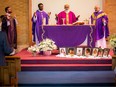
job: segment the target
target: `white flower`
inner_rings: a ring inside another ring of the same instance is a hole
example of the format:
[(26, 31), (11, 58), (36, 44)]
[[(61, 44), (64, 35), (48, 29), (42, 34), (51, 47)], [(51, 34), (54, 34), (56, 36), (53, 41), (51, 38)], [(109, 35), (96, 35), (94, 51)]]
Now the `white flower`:
[(40, 42), (38, 46), (39, 46), (39, 50), (41, 51), (45, 51), (50, 50), (57, 49), (57, 46), (56, 46), (54, 41), (50, 39), (46, 38), (48, 39), (44, 39), (44, 40)]
[(33, 45), (35, 46), (28, 47), (28, 51), (31, 52), (37, 52), (44, 51), (57, 49), (57, 46), (56, 46), (54, 41), (50, 39), (46, 38), (48, 39), (45, 39), (38, 44), (39, 45)]
[(110, 43), (112, 47), (116, 47), (116, 34), (115, 34), (111, 36), (110, 37)]
[(37, 45), (33, 45), (35, 46), (28, 47), (28, 51), (32, 53), (35, 52), (39, 52), (39, 49)]

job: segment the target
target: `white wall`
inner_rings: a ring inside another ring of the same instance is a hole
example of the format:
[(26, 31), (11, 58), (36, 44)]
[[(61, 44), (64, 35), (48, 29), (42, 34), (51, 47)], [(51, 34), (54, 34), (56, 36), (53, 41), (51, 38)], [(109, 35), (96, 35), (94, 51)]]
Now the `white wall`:
[(44, 4), (44, 10), (47, 12), (51, 12), (50, 23), (51, 24), (55, 24), (55, 14), (57, 14), (63, 10), (64, 10), (64, 4), (69, 4), (70, 6), (70, 10), (74, 12), (76, 16), (79, 15), (80, 15), (80, 16), (79, 20), (82, 21), (86, 19), (89, 19), (90, 16), (93, 12), (94, 11), (94, 7), (95, 5), (99, 5), (101, 8), (102, 10), (102, 0), (32, 0), (32, 13), (34, 13), (38, 8), (38, 3), (40, 3), (40, 2)]

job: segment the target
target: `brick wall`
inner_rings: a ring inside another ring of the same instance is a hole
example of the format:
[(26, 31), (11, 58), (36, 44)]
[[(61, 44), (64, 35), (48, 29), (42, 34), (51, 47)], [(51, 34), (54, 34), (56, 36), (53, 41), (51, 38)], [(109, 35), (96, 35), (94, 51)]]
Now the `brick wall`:
[(115, 12), (116, 8), (116, 1), (114, 0), (104, 0), (104, 11), (108, 14), (109, 20), (109, 26), (110, 32), (111, 34), (116, 33), (116, 10)]
[(5, 14), (4, 8), (7, 6), (10, 6), (12, 9), (13, 13), (11, 14), (16, 14), (18, 22), (17, 28), (18, 38), (18, 45), (19, 49), (21, 45), (21, 47), (27, 45), (28, 45), (29, 41), (28, 42), (29, 38), (28, 40), (29, 34), (29, 25), (28, 27), (29, 16), (27, 15), (29, 15), (28, 11), (29, 3), (28, 5), (29, 1), (30, 0), (0, 0), (0, 15)]

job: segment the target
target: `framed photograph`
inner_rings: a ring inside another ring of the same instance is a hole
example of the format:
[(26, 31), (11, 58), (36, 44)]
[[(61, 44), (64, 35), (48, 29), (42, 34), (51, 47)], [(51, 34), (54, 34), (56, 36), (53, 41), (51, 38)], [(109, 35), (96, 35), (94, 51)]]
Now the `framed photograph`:
[(66, 48), (60, 48), (60, 55), (64, 55), (65, 57), (66, 53)]
[(72, 56), (75, 55), (75, 48), (74, 47), (70, 47), (68, 48), (67, 49), (67, 54)]
[(98, 52), (98, 57), (103, 57), (103, 55), (104, 49), (99, 49)]
[(100, 49), (96, 48), (93, 48), (92, 52), (92, 56), (94, 56), (94, 57), (98, 56), (98, 50)]
[(76, 48), (76, 55), (78, 56), (82, 56), (83, 54), (83, 48)]
[(84, 53), (86, 57), (87, 55), (87, 57), (91, 55), (91, 48), (85, 48)]
[(109, 48), (105, 48), (103, 54), (104, 57), (108, 57), (110, 50)]

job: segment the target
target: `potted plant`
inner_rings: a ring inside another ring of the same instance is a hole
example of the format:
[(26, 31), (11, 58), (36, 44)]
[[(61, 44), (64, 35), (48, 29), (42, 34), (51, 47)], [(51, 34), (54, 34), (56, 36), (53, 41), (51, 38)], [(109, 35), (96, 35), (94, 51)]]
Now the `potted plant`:
[(116, 34), (112, 34), (114, 35), (111, 35), (109, 39), (110, 39), (110, 43), (113, 48), (114, 55), (116, 55)]
[(43, 51), (43, 54), (46, 55), (51, 55), (51, 51), (55, 49), (57, 49), (57, 47), (54, 41), (50, 39), (46, 38), (47, 39), (42, 39), (44, 40), (40, 42), (38, 46), (39, 50), (39, 51)]
[(36, 57), (36, 54), (40, 52), (38, 46), (37, 45), (33, 45), (35, 46), (28, 47), (28, 51), (32, 53), (34, 57), (35, 55)]

